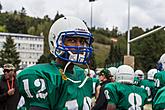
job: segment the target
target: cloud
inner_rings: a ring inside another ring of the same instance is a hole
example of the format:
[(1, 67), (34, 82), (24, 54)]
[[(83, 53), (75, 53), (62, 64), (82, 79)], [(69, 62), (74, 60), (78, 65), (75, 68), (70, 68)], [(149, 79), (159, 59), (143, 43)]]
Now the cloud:
[[(62, 14), (71, 16), (75, 16), (86, 21), (89, 27), (90, 27), (91, 21), (91, 3), (89, 3), (89, 0), (37, 0), (13, 0), (1, 0), (2, 5), (3, 7), (3, 11), (9, 11), (20, 10), (23, 6), (26, 10), (28, 15), (36, 17), (40, 17), (43, 18), (43, 16), (47, 15), (51, 18), (54, 19), (55, 16), (58, 10), (60, 14)], [(92, 17), (93, 17), (92, 21), (93, 26), (106, 28), (107, 27), (111, 29), (112, 29), (113, 26), (117, 26), (121, 31), (125, 31), (127, 30), (128, 14), (128, 0), (96, 0), (96, 1), (92, 3), (93, 11)], [(130, 5), (131, 5), (130, 11), (131, 27), (136, 25), (137, 26), (145, 28), (150, 28), (154, 26), (155, 25), (165, 25), (165, 14), (164, 16), (165, 9), (165, 5), (164, 0), (129, 0), (131, 1)]]

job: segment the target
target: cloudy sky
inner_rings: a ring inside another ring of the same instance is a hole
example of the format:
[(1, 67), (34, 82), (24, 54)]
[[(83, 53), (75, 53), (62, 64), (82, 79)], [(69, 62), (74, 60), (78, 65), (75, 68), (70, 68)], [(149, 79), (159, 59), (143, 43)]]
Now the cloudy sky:
[[(89, 0), (0, 0), (3, 7), (3, 12), (5, 11), (9, 11), (20, 10), (23, 6), (26, 10), (28, 16), (38, 17), (43, 18), (44, 15), (48, 15), (49, 17), (53, 19), (57, 12), (58, 10), (60, 14), (62, 14), (71, 16), (75, 16), (86, 21), (89, 27), (90, 27), (91, 7), (92, 5), (93, 9), (93, 26), (106, 28), (107, 26), (110, 30), (114, 26), (119, 28), (119, 31), (125, 31), (127, 30), (128, 8), (128, 0), (98, 0), (92, 3), (93, 4), (89, 3)], [(129, 0), (131, 1), (130, 5), (130, 27), (135, 26), (143, 27), (144, 29), (148, 28), (152, 28), (155, 25), (159, 25), (164, 26), (165, 24), (165, 4), (164, 0)]]

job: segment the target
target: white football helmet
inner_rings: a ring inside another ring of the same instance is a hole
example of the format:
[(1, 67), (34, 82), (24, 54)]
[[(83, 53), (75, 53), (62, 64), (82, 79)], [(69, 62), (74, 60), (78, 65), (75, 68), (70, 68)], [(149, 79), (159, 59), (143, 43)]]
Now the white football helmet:
[(112, 77), (114, 81), (116, 78), (117, 68), (115, 67), (111, 67), (107, 69), (111, 72), (109, 73), (114, 77)]
[(158, 67), (156, 68), (160, 71), (165, 71), (165, 52), (160, 58), (158, 62)]
[(142, 70), (136, 70), (135, 73), (135, 77), (137, 77), (141, 80), (145, 79), (144, 78), (144, 74)]
[[(48, 37), (49, 43), (50, 51), (54, 56), (66, 61), (74, 63), (85, 64), (87, 64), (91, 55), (93, 50), (92, 47), (93, 38), (91, 33), (89, 32), (87, 27), (83, 21), (75, 17), (63, 17), (59, 19), (51, 26)], [(78, 37), (85, 38), (85, 44), (82, 46), (66, 46), (64, 43), (66, 37)]]
[(127, 65), (121, 65), (120, 67), (119, 65), (116, 76), (116, 81), (119, 82), (129, 83), (133, 84), (134, 80), (134, 70), (131, 66)]
[(147, 73), (147, 79), (154, 80), (154, 75), (159, 71), (156, 69), (150, 69)]

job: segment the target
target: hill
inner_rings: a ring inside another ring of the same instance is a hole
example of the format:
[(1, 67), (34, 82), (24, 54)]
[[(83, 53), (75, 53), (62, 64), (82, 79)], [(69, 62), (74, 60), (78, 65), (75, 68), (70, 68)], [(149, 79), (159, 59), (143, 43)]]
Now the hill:
[(96, 61), (96, 65), (99, 67), (103, 67), (105, 62), (105, 60), (108, 56), (110, 48), (110, 45), (107, 45), (95, 42), (93, 45), (94, 47), (95, 57)]

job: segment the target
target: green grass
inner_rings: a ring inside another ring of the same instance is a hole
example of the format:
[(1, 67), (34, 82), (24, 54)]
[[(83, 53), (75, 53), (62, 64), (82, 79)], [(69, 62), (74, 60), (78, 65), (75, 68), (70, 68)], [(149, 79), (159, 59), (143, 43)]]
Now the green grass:
[(97, 66), (99, 67), (103, 67), (104, 65), (105, 60), (108, 56), (110, 48), (110, 45), (106, 45), (98, 43), (94, 43), (93, 45), (94, 47), (95, 57)]

